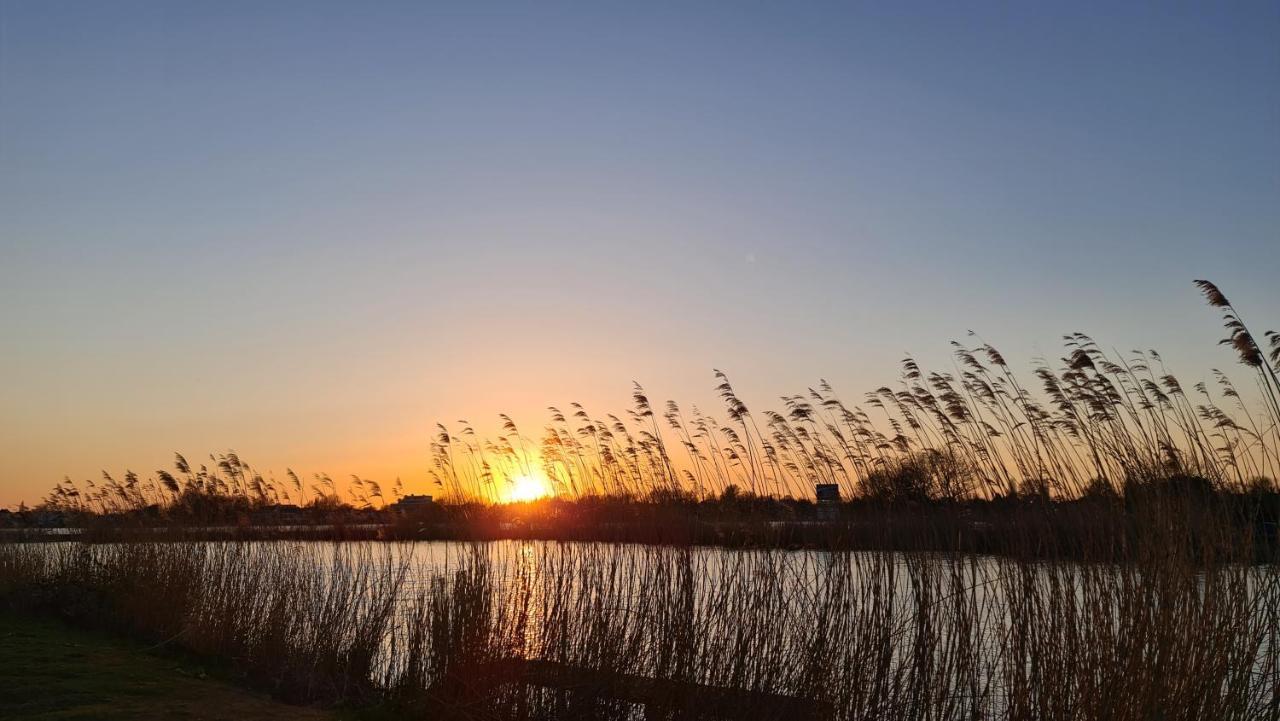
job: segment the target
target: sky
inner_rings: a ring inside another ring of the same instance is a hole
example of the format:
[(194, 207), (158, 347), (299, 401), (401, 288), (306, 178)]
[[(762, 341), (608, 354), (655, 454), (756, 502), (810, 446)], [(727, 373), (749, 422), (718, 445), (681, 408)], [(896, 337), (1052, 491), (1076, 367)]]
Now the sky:
[(175, 450), (193, 459), (232, 448), (256, 468), (359, 475), (427, 491), (428, 450), (437, 420), (497, 428), (500, 411), (536, 430), (550, 406), (580, 401), (596, 412), (625, 410), (634, 379), (652, 396), (717, 408), (712, 368), (723, 369), (753, 408), (827, 379), (849, 399), (894, 380), (906, 352), (946, 370), (951, 341), (975, 329), (1021, 367), (1037, 356), (1059, 358), (1061, 334), (1085, 330), (1109, 348), (1157, 348), (1186, 384), (1237, 365), (1191, 281), (1211, 278), (1258, 328), (1280, 328), (1280, 5), (1273, 3), (787, 3), (61, 2), (0, 0), (0, 507), (35, 502), (57, 481), (169, 467)]

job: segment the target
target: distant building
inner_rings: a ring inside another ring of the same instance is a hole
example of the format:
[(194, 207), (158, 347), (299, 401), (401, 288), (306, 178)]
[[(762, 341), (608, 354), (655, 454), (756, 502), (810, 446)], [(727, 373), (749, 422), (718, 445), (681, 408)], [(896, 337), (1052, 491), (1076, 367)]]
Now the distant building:
[(66, 514), (60, 511), (39, 510), (29, 515), (36, 527), (45, 528), (60, 528), (66, 526)]
[(293, 504), (274, 504), (256, 509), (248, 514), (248, 521), (254, 525), (269, 525), (299, 523), (305, 519), (305, 514), (302, 508)]
[(815, 484), (815, 495), (817, 503), (817, 518), (822, 521), (834, 521), (838, 519), (839, 513), (838, 503), (842, 500), (838, 484), (830, 483)]
[(815, 489), (816, 501), (819, 503), (838, 503), (842, 500), (838, 484), (832, 483), (816, 484)]
[(393, 504), (392, 508), (399, 511), (408, 511), (423, 508), (433, 505), (434, 501), (433, 496), (429, 495), (415, 495), (411, 494), (405, 496)]

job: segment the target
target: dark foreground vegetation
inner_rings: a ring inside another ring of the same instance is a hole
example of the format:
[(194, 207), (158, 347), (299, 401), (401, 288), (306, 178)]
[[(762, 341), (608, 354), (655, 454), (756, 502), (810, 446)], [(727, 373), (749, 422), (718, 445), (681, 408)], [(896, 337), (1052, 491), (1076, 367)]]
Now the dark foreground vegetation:
[[(454, 719), (811, 718), (883, 720), (1280, 719), (1280, 568), (1275, 563), (1280, 430), (1280, 335), (1261, 346), (1217, 287), (1201, 282), (1206, 298), (1225, 315), (1229, 344), (1256, 381), (1256, 392), (1240, 393), (1224, 374), (1187, 392), (1153, 351), (1112, 358), (1084, 335), (1069, 335), (1062, 369), (1034, 368), (1040, 392), (1029, 391), (990, 345), (957, 349), (958, 373), (926, 373), (908, 358), (900, 388), (875, 390), (862, 406), (845, 406), (825, 383), (757, 420), (720, 373), (727, 423), (667, 404), (664, 431), (641, 388), (627, 420), (557, 410), (538, 444), (524, 437), (510, 420), (496, 440), (442, 429), (432, 463), (441, 503), (403, 503), (399, 489), (356, 478), (344, 491), (330, 479), (273, 481), (228, 453), (199, 468), (179, 456), (175, 471), (59, 486), (36, 512), (85, 530), (73, 542), (0, 544), (0, 604), (122, 633), (230, 664), (257, 688), (294, 703), (385, 707), (404, 717)], [(551, 482), (556, 499), (495, 506), (505, 483), (537, 472)], [(500, 538), (658, 541), (662, 544), (475, 542)], [(809, 501), (816, 485), (838, 489), (841, 500)], [(384, 542), (299, 543), (316, 536)], [(453, 545), (400, 542), (433, 538), (470, 539)]]
[[(451, 546), (444, 558), (428, 562), (419, 554), (439, 545), (379, 543), (194, 542), (6, 544), (0, 547), (0, 599), (12, 608), (58, 616), (230, 663), (257, 688), (293, 703), (391, 707), (404, 718), (509, 719), (618, 719), (635, 717), (638, 697), (654, 708), (689, 712), (695, 718), (798, 718), (783, 705), (755, 705), (756, 714), (708, 715), (707, 697), (732, 692), (813, 702), (811, 719), (1280, 719), (1280, 573), (1274, 565), (1239, 562), (1239, 542), (1170, 515), (1156, 518), (1136, 536), (1133, 557), (1121, 563), (1052, 561), (962, 554), (748, 550), (607, 544), (484, 544)], [(548, 669), (578, 682), (548, 686)]]

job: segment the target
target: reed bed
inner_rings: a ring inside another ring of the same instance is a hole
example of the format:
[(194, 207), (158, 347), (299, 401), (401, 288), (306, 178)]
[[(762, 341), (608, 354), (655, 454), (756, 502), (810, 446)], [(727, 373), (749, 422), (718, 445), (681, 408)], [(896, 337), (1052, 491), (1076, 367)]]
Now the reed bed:
[[(1054, 562), (963, 554), (741, 550), (593, 544), (460, 544), (427, 562), (423, 548), (441, 554), (439, 544), (130, 543), (0, 545), (0, 595), (9, 602), (36, 605), (96, 625), (112, 626), (169, 645), (229, 661), (254, 683), (296, 703), (391, 703), (409, 717), (494, 719), (633, 718), (638, 709), (585, 686), (574, 690), (528, 687), (509, 671), (511, 659), (540, 659), (591, 674), (671, 680), (698, 687), (740, 689), (823, 701), (841, 719), (1280, 719), (1280, 569), (1187, 551), (1184, 543), (1152, 538), (1136, 560), (1119, 564)], [(677, 711), (692, 700), (677, 695), (664, 702)]]
[[(549, 420), (539, 434), (527, 435), (509, 415), (501, 415), (502, 432), (487, 438), (466, 421), (440, 426), (432, 443), (429, 475), (437, 496), (455, 503), (489, 503), (506, 497), (508, 487), (522, 476), (542, 476), (559, 498), (704, 499), (734, 496), (809, 498), (816, 483), (836, 484), (844, 497), (918, 502), (1027, 497), (1077, 498), (1093, 495), (1116, 495), (1175, 476), (1202, 478), (1217, 491), (1275, 493), (1280, 465), (1280, 332), (1254, 336), (1221, 290), (1207, 280), (1195, 282), (1210, 305), (1221, 312), (1228, 337), (1222, 339), (1251, 377), (1244, 387), (1216, 368), (1213, 383), (1183, 384), (1155, 350), (1110, 353), (1084, 333), (1063, 336), (1063, 354), (1057, 364), (1038, 359), (1021, 376), (998, 349), (974, 336), (968, 344), (953, 342), (954, 368), (930, 371), (911, 357), (903, 358), (899, 381), (865, 393), (860, 403), (847, 403), (827, 381), (782, 399), (782, 408), (755, 412), (747, 406), (725, 373), (715, 370), (721, 417), (670, 401), (655, 404), (637, 383), (631, 408), (619, 413), (594, 414), (578, 403), (548, 408)], [(201, 516), (212, 497), (244, 505), (307, 504), (318, 508), (387, 506), (405, 493), (401, 480), (386, 484), (356, 476), (344, 483), (321, 473), (307, 480), (290, 470), (280, 479), (257, 472), (232, 451), (196, 465), (177, 454), (174, 467), (145, 478), (135, 473), (57, 484), (46, 500), (46, 507), (105, 514), (155, 506), (187, 516)]]
[(1280, 470), (1280, 333), (1268, 331), (1259, 342), (1218, 286), (1202, 280), (1195, 283), (1211, 306), (1220, 310), (1228, 335), (1225, 339), (1257, 388), (1241, 391), (1226, 373), (1214, 369), (1215, 384), (1183, 385), (1155, 350), (1109, 353), (1083, 332), (1066, 334), (1060, 366), (1037, 360), (1031, 366), (1030, 381), (1018, 375), (999, 350), (974, 335), (972, 344), (954, 343), (954, 371), (929, 371), (911, 357), (903, 358), (899, 381), (864, 394), (862, 404), (847, 404), (824, 379), (803, 393), (781, 397), (782, 408), (753, 414), (723, 371), (714, 371), (724, 415), (719, 417), (675, 403), (653, 404), (642, 386), (634, 384), (633, 406), (624, 413), (596, 415), (577, 403), (548, 409), (550, 419), (539, 438), (526, 437), (510, 416), (501, 415), (503, 434), (482, 438), (466, 420), (451, 428), (440, 424), (433, 448), (433, 482), (453, 498), (501, 498), (506, 483), (539, 470), (562, 497), (688, 495), (701, 499), (735, 491), (778, 497), (809, 497), (815, 483), (837, 484), (845, 497), (931, 500), (1045, 495), (1062, 498), (1117, 492), (1175, 475), (1201, 476), (1223, 490), (1273, 489)]
[[(1274, 555), (1280, 450), (1280, 334), (1255, 337), (1217, 286), (1199, 281), (1207, 302), (1223, 314), (1228, 344), (1253, 377), (1256, 391), (1244, 392), (1216, 371), (1216, 385), (1184, 388), (1153, 350), (1116, 356), (1081, 334), (1066, 335), (1061, 368), (1038, 362), (1027, 384), (990, 344), (956, 345), (955, 372), (928, 371), (906, 358), (901, 379), (848, 406), (826, 382), (757, 416), (717, 370), (726, 421), (669, 402), (658, 410), (639, 386), (623, 416), (554, 409), (540, 440), (530, 439), (505, 415), (503, 435), (484, 440), (465, 422), (456, 432), (442, 427), (433, 447), (433, 479), (462, 514), (482, 517), (505, 482), (538, 471), (581, 510), (649, 506), (755, 508), (769, 499), (806, 497), (816, 483), (836, 484), (851, 503), (833, 506), (844, 521), (814, 524), (857, 535), (859, 551), (833, 544), (825, 550), (564, 543), (416, 544), (410, 543), (144, 542), (0, 544), (0, 601), (48, 610), (226, 661), (278, 696), (305, 703), (387, 703), (407, 717), (475, 719), (602, 719), (715, 717), (697, 699), (727, 688), (762, 698), (807, 698), (831, 718), (869, 720), (1280, 719), (1280, 566), (1255, 561)], [(328, 477), (266, 479), (230, 452), (197, 467), (179, 456), (173, 472), (58, 486), (47, 501), (51, 509), (179, 520), (294, 501), (317, 509), (384, 505), (402, 490), (355, 477), (345, 490)], [(529, 684), (528, 661), (577, 674), (577, 685)], [(665, 695), (645, 711), (616, 690), (637, 678)], [(750, 718), (785, 717), (762, 703)]]

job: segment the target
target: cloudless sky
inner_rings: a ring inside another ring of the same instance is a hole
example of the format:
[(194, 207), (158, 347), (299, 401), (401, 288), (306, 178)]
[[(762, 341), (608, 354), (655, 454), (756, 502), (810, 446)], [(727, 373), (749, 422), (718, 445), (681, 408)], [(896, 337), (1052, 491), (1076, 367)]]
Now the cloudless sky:
[(60, 2), (0, 0), (0, 506), (35, 501), (59, 479), (169, 467), (174, 450), (193, 458), (231, 448), (260, 469), (354, 473), (424, 491), (433, 423), (467, 418), (484, 428), (506, 410), (536, 435), (547, 405), (581, 401), (597, 414), (627, 408), (633, 378), (656, 400), (674, 398), (717, 410), (711, 368), (725, 369), (750, 405), (764, 406), (826, 378), (850, 401), (893, 380), (905, 352), (947, 369), (949, 341), (975, 329), (1023, 367), (1036, 355), (1058, 358), (1060, 335), (1080, 329), (1119, 349), (1157, 347), (1188, 384), (1236, 364), (1190, 280), (1212, 278), (1259, 329), (1280, 327), (1280, 3), (1199, 3), (790, 3)]

